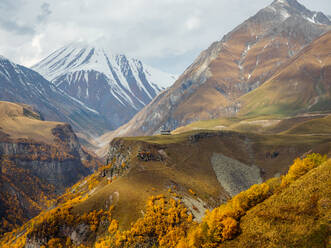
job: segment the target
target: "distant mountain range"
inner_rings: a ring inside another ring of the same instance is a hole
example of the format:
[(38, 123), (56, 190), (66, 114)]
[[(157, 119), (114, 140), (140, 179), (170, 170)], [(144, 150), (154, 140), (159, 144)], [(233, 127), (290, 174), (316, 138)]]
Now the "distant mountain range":
[(14, 102), (24, 103), (32, 106), (41, 113), (42, 117), (47, 120), (67, 122), (72, 125), (75, 130), (79, 132), (84, 132), (93, 135), (97, 135), (109, 130), (103, 117), (96, 111), (88, 107), (83, 103), (64, 92), (41, 76), (40, 74), (26, 67), (13, 63), (4, 57), (0, 55), (0, 100)]
[[(262, 94), (258, 95), (259, 89), (279, 71), (284, 70), (286, 66), (292, 63), (291, 69), (284, 73), (283, 78), (290, 78), (290, 74), (301, 73), (306, 71), (295, 66), (295, 56), (306, 56), (298, 53), (313, 41), (331, 29), (331, 22), (328, 17), (321, 12), (310, 11), (295, 0), (277, 0), (268, 6), (224, 36), (222, 40), (215, 42), (194, 61), (179, 78), (172, 87), (158, 96), (129, 122), (111, 134), (111, 136), (149, 135), (157, 133), (164, 129), (172, 130), (195, 121), (236, 115), (242, 111), (247, 113), (255, 109), (246, 109), (252, 101), (257, 102), (266, 100), (267, 96)], [(293, 93), (308, 97), (306, 92), (315, 87), (315, 92), (309, 96), (317, 96), (325, 93), (316, 93), (329, 89), (331, 80), (330, 74), (324, 72), (328, 70), (327, 64), (323, 66), (317, 65), (313, 78), (309, 75), (298, 77), (294, 83), (301, 90)], [(292, 109), (299, 105), (294, 106), (287, 114), (293, 114), (307, 111), (320, 110), (317, 106), (306, 109), (300, 108)], [(239, 98), (250, 92), (255, 98), (241, 104)], [(318, 80), (315, 75), (326, 77), (322, 80), (327, 88), (316, 89)], [(288, 93), (286, 87), (276, 89), (279, 97)], [(302, 101), (313, 104), (309, 98)], [(278, 112), (273, 110), (273, 114)]]
[[(100, 46), (81, 43), (73, 43), (56, 51), (30, 69), (0, 57), (0, 247), (245, 247), (324, 247), (330, 241), (328, 225), (330, 217), (331, 128), (331, 23), (329, 18), (321, 12), (310, 11), (295, 0), (276, 0), (207, 48), (178, 79), (174, 84), (175, 76), (156, 70), (135, 59), (116, 54)], [(166, 135), (154, 135), (163, 130), (172, 130)], [(91, 147), (102, 160), (86, 150)]]
[(94, 109), (100, 113), (106, 119), (108, 128), (113, 129), (118, 127), (128, 121), (141, 109), (163, 90), (170, 86), (176, 80), (176, 76), (160, 71), (145, 64), (138, 59), (130, 58), (121, 54), (114, 54), (107, 49), (91, 45), (81, 42), (76, 42), (59, 49), (43, 60), (31, 68), (37, 71), (59, 88), (71, 96), (81, 101), (89, 107)]

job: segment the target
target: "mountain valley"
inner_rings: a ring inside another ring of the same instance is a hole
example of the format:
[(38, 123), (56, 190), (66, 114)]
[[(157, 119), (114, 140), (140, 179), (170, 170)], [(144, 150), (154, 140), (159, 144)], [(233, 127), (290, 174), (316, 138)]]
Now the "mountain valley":
[[(331, 197), (330, 192), (331, 152), (331, 18), (325, 13), (309, 10), (296, 0), (275, 0), (203, 51), (179, 77), (152, 67), (138, 59), (112, 51), (110, 47), (102, 46), (96, 42), (75, 41), (56, 50), (30, 68), (16, 64), (0, 55), (0, 247), (9, 248), (156, 248), (277, 247), (329, 247), (331, 243)], [(152, 52), (154, 44), (146, 44)]]

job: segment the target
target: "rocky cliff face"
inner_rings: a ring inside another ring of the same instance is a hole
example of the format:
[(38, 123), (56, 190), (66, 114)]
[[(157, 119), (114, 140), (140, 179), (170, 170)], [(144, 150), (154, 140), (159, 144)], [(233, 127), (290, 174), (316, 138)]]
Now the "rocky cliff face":
[[(47, 205), (46, 201), (64, 192), (65, 189), (92, 172), (92, 167), (86, 167), (92, 164), (95, 166), (97, 163), (92, 157), (80, 149), (76, 150), (65, 150), (58, 146), (53, 146), (26, 140), (7, 140), (5, 141), (0, 141), (1, 183), (0, 211), (8, 224), (0, 227), (0, 232), (8, 231), (12, 228), (35, 216)], [(11, 214), (18, 210), (15, 216)], [(80, 157), (79, 153), (83, 154)]]
[(41, 209), (47, 206), (47, 201), (64, 192), (66, 188), (72, 185), (81, 178), (88, 175), (99, 165), (99, 161), (86, 152), (80, 145), (77, 138), (70, 125), (62, 123), (48, 122), (41, 121), (38, 113), (32, 111), (28, 106), (5, 102), (0, 102), (0, 162), (1, 166), (0, 171), (0, 188), (0, 214), (3, 221), (0, 227), (0, 232), (8, 231), (39, 213)]
[(5, 158), (11, 161), (20, 168), (28, 170), (36, 176), (55, 186), (59, 193), (82, 177), (88, 175), (90, 172), (89, 168), (85, 167), (82, 162), (83, 158), (82, 159), (76, 151), (67, 153), (58, 148), (53, 147), (45, 144), (41, 144), (27, 141), (18, 141), (14, 142), (0, 142), (0, 156)]
[(33, 174), (47, 181), (51, 184), (58, 188), (59, 192), (63, 191), (67, 187), (71, 185), (82, 177), (87, 175), (93, 171), (98, 165), (98, 161), (85, 151), (81, 147), (77, 139), (69, 125), (58, 125), (53, 131), (54, 136), (56, 136), (55, 143), (51, 145), (24, 139), (0, 141), (0, 156), (10, 160), (22, 168), (31, 170)]
[(263, 9), (228, 34), (220, 41), (213, 43), (207, 50), (203, 51), (193, 64), (183, 73), (172, 87), (155, 99), (139, 113), (127, 124), (114, 132), (112, 137), (123, 136), (153, 134), (163, 129), (172, 129), (199, 120), (210, 119), (222, 116), (230, 116), (236, 114), (241, 106), (235, 100), (262, 85), (292, 57), (302, 49), (331, 28), (330, 22), (323, 14), (310, 11), (294, 0), (287, 0), (283, 1), (275, 1), (269, 6)]

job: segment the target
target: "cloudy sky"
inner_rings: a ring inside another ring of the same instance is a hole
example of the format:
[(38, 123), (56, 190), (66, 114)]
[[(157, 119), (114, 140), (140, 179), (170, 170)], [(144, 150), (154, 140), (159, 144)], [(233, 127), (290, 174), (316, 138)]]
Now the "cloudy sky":
[[(100, 41), (116, 53), (122, 53), (142, 59), (144, 62), (168, 72), (179, 74), (191, 63), (201, 50), (206, 49), (213, 41), (221, 39), (223, 35), (230, 31), (239, 24), (262, 8), (270, 4), (273, 0), (135, 0), (0, 0), (0, 54), (16, 62), (29, 67), (55, 50), (73, 41)], [(331, 7), (330, 0), (298, 0), (311, 10), (322, 10), (326, 14), (331, 14)]]

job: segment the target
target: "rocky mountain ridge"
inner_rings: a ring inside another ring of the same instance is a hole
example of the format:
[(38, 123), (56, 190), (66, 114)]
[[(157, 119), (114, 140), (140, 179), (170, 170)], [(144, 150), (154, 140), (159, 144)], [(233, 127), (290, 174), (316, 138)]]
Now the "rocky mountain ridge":
[(180, 126), (199, 120), (213, 119), (222, 116), (233, 116), (238, 112), (241, 106), (235, 100), (261, 86), (265, 82), (294, 56), (315, 39), (331, 29), (330, 22), (325, 16), (308, 10), (295, 0), (275, 1), (226, 35), (219, 41), (212, 44), (207, 50), (203, 51), (190, 67), (181, 75), (174, 85), (155, 99), (140, 112), (128, 123), (112, 133), (112, 137), (136, 135), (148, 135), (157, 133), (164, 129), (172, 130)]

